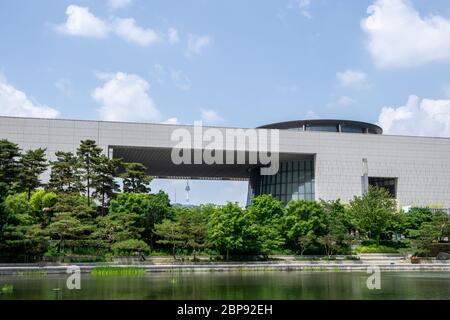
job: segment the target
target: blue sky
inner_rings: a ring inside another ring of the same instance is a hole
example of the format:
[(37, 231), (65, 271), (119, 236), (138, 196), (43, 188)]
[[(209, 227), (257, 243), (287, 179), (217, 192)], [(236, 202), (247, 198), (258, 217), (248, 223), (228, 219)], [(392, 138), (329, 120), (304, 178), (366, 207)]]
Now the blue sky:
[[(244, 127), (253, 127), (277, 121), (308, 118), (343, 118), (379, 123), (390, 134), (450, 136), (450, 3), (445, 0), (342, 0), (212, 1), (80, 0), (62, 1), (0, 0), (0, 115), (57, 117), (62, 118), (187, 123), (202, 119), (205, 124)], [(203, 182), (193, 181), (191, 195), (192, 203), (234, 201), (245, 202), (247, 188), (245, 183)], [(163, 188), (173, 197), (176, 188), (178, 198), (184, 198), (184, 181), (155, 181), (152, 190)]]

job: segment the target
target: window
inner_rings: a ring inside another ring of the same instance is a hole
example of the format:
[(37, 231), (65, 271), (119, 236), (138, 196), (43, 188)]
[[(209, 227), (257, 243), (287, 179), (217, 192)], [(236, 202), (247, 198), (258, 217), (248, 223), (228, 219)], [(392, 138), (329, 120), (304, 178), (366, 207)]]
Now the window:
[(377, 187), (386, 189), (393, 198), (396, 198), (397, 184), (397, 179), (399, 178), (376, 177), (369, 177), (369, 185)]

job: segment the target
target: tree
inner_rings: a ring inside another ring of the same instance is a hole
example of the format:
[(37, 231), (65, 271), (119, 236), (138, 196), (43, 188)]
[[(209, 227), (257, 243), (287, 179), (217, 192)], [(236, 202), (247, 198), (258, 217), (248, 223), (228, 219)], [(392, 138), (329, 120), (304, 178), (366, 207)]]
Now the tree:
[(64, 240), (69, 239), (78, 239), (84, 236), (92, 230), (92, 226), (83, 223), (69, 212), (64, 212), (55, 214), (50, 225), (46, 228), (46, 232), (49, 234), (52, 239), (58, 240), (58, 253), (64, 252)]
[(20, 167), (19, 176), (21, 188), (27, 192), (28, 201), (30, 200), (32, 191), (37, 188), (41, 186), (40, 175), (44, 173), (47, 167), (47, 161), (45, 157), (46, 149), (40, 149), (33, 150), (28, 150), (25, 154), (21, 155), (20, 160)]
[(325, 250), (326, 254), (330, 256), (332, 254), (340, 248), (348, 248), (353, 237), (349, 232), (354, 229), (354, 224), (349, 215), (346, 209), (339, 199), (334, 201), (321, 201), (320, 204), (325, 212), (326, 220), (326, 233), (319, 239), (319, 243), (321, 243)]
[(173, 208), (174, 213), (173, 220), (165, 219), (162, 223), (155, 226), (155, 232), (161, 239), (157, 243), (172, 245), (172, 252), (175, 259), (176, 247), (181, 247), (191, 251), (192, 252), (194, 261), (196, 260), (196, 253), (200, 248), (204, 248), (206, 244), (207, 231), (206, 228), (209, 210), (205, 210), (204, 205), (196, 208)]
[(338, 240), (336, 236), (332, 234), (327, 234), (318, 238), (318, 241), (324, 248), (326, 254), (329, 258), (333, 254), (338, 247)]
[(93, 179), (95, 187), (95, 191), (91, 195), (96, 198), (100, 201), (102, 214), (103, 216), (105, 212), (107, 200), (112, 198), (120, 189), (118, 184), (115, 180), (115, 178), (120, 161), (116, 159), (110, 159), (104, 155), (100, 155), (97, 159), (94, 168), (96, 174)]
[(3, 254), (10, 255), (16, 262), (22, 258), (27, 261), (29, 257), (42, 255), (45, 251), (47, 247), (47, 239), (42, 231), (40, 224), (38, 224), (36, 218), (32, 216), (32, 209), (27, 199), (27, 193), (20, 193), (16, 194), (10, 195), (5, 199), (4, 208), (7, 219), (1, 234), (0, 244), (3, 244), (2, 248)]
[(97, 171), (96, 171), (98, 164), (100, 161), (100, 156), (103, 150), (97, 146), (95, 141), (91, 140), (83, 140), (77, 150), (78, 161), (78, 165), (80, 169), (82, 181), (84, 182), (86, 190), (86, 194), (88, 201), (89, 206), (91, 202), (91, 190), (97, 188), (98, 184), (96, 178)]
[(48, 225), (53, 215), (52, 209), (58, 201), (58, 196), (56, 193), (43, 190), (38, 190), (33, 192), (29, 201), (33, 216), (36, 217), (38, 223), (44, 227)]
[(184, 246), (192, 251), (194, 262), (196, 259), (196, 251), (206, 246), (207, 230), (208, 215), (210, 211), (204, 206), (199, 207), (185, 210), (181, 210), (176, 216), (179, 222), (181, 229), (184, 234), (185, 241)]
[(104, 216), (97, 217), (98, 229), (90, 236), (95, 239), (103, 239), (109, 241), (110, 243), (128, 240), (129, 239), (140, 239), (140, 235), (143, 229), (139, 225), (140, 215), (133, 213), (112, 212)]
[(384, 188), (378, 188), (370, 185), (368, 191), (363, 197), (356, 196), (349, 202), (349, 212), (355, 220), (359, 232), (366, 235), (370, 238), (375, 238), (378, 244), (381, 236), (391, 230), (388, 230), (392, 223), (399, 218), (396, 202)]
[(229, 260), (230, 254), (246, 252), (250, 248), (252, 248), (253, 243), (256, 238), (256, 231), (252, 226), (254, 218), (247, 210), (243, 210), (236, 204), (229, 202), (224, 206), (213, 211), (209, 218), (208, 225), (208, 239), (210, 244), (214, 247), (218, 249), (221, 254), (225, 255), (227, 261)]
[(162, 238), (156, 242), (166, 245), (170, 245), (172, 249), (172, 254), (175, 260), (176, 258), (176, 249), (184, 243), (184, 239), (181, 227), (178, 221), (174, 221), (169, 219), (165, 219), (159, 224), (155, 225), (155, 234)]
[(123, 192), (128, 193), (149, 193), (150, 189), (148, 186), (153, 179), (147, 175), (147, 167), (140, 163), (124, 163), (123, 165), (125, 170), (120, 176), (123, 180)]
[(161, 222), (170, 216), (170, 201), (168, 195), (161, 191), (156, 194), (128, 193), (119, 193), (114, 199), (110, 201), (109, 210), (110, 213), (134, 213), (138, 215), (142, 226), (144, 228), (142, 235), (144, 240), (151, 245), (152, 249), (154, 246), (154, 237), (155, 233), (154, 231), (155, 225)]
[(417, 238), (418, 234), (418, 231), (424, 223), (428, 223), (432, 221), (433, 214), (429, 208), (412, 208), (404, 215), (403, 224), (403, 231), (411, 238)]
[(53, 206), (49, 208), (53, 214), (60, 213), (66, 213), (68, 212), (72, 214), (72, 216), (84, 223), (84, 224), (89, 225), (93, 223), (95, 218), (96, 211), (94, 206), (88, 204), (87, 197), (78, 194), (72, 193), (63, 193), (58, 195), (58, 200)]
[(250, 228), (255, 228), (255, 232), (257, 236), (255, 241), (256, 251), (266, 257), (274, 251), (280, 248), (285, 243), (281, 233), (282, 222), (281, 223), (284, 212), (280, 202), (272, 197), (272, 195), (262, 195), (252, 199), (252, 204), (247, 209), (248, 213), (253, 216), (254, 222)]
[(126, 240), (115, 243), (111, 246), (116, 255), (117, 254), (123, 254), (128, 255), (136, 253), (141, 256), (142, 255), (148, 253), (149, 249), (149, 247), (144, 241), (136, 239), (128, 239), (130, 240)]
[(1, 139), (0, 142), (0, 203), (6, 196), (9, 190), (13, 189), (14, 185), (19, 182), (18, 176), (20, 169), (19, 163), (20, 151), (17, 144), (12, 143), (5, 139)]
[(81, 182), (80, 172), (79, 172), (77, 159), (72, 152), (63, 152), (59, 151), (55, 153), (56, 159), (55, 161), (50, 161), (51, 170), (50, 179), (47, 187), (51, 190), (59, 192), (74, 192), (78, 193), (84, 191), (84, 188)]
[(316, 202), (301, 200), (289, 201), (289, 203), (285, 210), (285, 214), (283, 218), (283, 232), (287, 241), (288, 247), (294, 250), (302, 250), (298, 246), (298, 239), (305, 236), (318, 237), (327, 233), (327, 216), (322, 206)]
[(299, 237), (297, 242), (299, 247), (300, 255), (303, 256), (303, 253), (311, 247), (315, 241), (316, 240), (314, 235), (310, 233)]

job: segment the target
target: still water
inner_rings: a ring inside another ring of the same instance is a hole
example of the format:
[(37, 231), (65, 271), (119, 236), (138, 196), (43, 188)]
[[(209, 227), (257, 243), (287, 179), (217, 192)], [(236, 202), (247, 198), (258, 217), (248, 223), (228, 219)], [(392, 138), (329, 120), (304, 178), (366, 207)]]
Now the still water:
[(38, 277), (16, 276), (0, 276), (0, 288), (5, 284), (13, 285), (13, 291), (0, 293), (0, 299), (141, 299), (254, 299), (450, 299), (450, 272), (381, 272), (381, 290), (367, 290), (366, 282), (369, 275), (361, 272), (238, 272), (148, 273), (144, 275), (128, 277), (120, 276), (95, 277), (84, 273), (81, 279), (81, 290), (69, 290), (66, 286), (67, 275), (46, 275)]

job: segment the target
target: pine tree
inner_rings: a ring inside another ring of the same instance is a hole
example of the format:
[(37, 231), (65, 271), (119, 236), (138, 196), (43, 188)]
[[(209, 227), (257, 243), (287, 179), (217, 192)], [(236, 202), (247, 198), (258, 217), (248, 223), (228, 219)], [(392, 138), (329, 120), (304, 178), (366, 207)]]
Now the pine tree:
[(50, 182), (49, 180), (48, 187), (50, 189), (59, 192), (80, 192), (84, 191), (83, 187), (80, 180), (80, 174), (79, 174), (77, 158), (70, 152), (63, 152), (59, 151), (55, 153), (56, 157), (56, 161), (50, 161), (51, 169)]
[(96, 164), (94, 168), (96, 174), (93, 180), (93, 185), (95, 186), (95, 190), (92, 195), (94, 197), (98, 199), (101, 203), (102, 216), (104, 212), (106, 206), (107, 200), (112, 198), (116, 192), (120, 190), (118, 183), (115, 180), (116, 174), (121, 160), (114, 159), (110, 159), (104, 155), (102, 155), (96, 160)]
[(84, 184), (86, 188), (86, 195), (88, 199), (88, 206), (91, 202), (91, 190), (96, 189), (96, 166), (98, 165), (102, 151), (102, 149), (97, 146), (95, 141), (91, 140), (83, 140), (77, 150), (78, 161), (79, 167), (81, 171), (81, 177)]
[(25, 154), (21, 155), (19, 162), (20, 162), (20, 168), (19, 175), (21, 188), (27, 192), (27, 199), (30, 200), (31, 196), (31, 192), (42, 185), (40, 178), (41, 174), (44, 173), (47, 167), (47, 161), (45, 157), (46, 149), (39, 148), (35, 150), (28, 150)]
[(123, 180), (123, 191), (126, 193), (149, 193), (151, 189), (147, 186), (153, 179), (147, 175), (147, 167), (140, 163), (123, 163), (125, 171), (120, 176)]
[(17, 144), (12, 143), (5, 139), (1, 139), (0, 142), (0, 200), (5, 197), (8, 191), (13, 188), (15, 184), (19, 181), (18, 175), (20, 170), (19, 160), (20, 154), (20, 150)]

